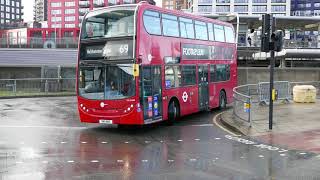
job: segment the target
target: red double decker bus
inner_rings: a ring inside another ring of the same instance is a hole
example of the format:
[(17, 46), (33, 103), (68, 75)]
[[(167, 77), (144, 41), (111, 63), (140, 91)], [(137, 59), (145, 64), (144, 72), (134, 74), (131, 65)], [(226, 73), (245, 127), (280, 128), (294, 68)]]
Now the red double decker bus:
[(92, 11), (86, 15), (82, 24), (81, 35), (79, 47), (79, 61), (77, 69), (78, 80), (77, 84), (78, 106), (81, 122), (112, 124), (147, 124), (163, 120), (174, 122), (178, 117), (201, 111), (218, 107), (225, 108), (226, 104), (233, 101), (232, 89), (237, 83), (236, 47), (233, 26), (228, 23), (171, 10), (164, 9), (145, 3), (138, 4), (114, 6)]

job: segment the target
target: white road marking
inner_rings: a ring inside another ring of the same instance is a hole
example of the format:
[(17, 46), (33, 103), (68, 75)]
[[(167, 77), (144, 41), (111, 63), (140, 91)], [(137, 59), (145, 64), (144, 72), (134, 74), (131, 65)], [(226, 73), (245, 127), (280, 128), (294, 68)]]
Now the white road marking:
[(55, 129), (87, 129), (87, 127), (73, 127), (69, 126), (71, 127), (65, 126), (17, 126), (5, 125), (1, 125), (0, 128), (40, 128)]
[(220, 140), (222, 138), (215, 138), (216, 140)]
[(193, 139), (196, 141), (200, 141), (200, 139)]
[(286, 154), (280, 154), (280, 156), (286, 156)]
[(23, 162), (21, 161), (17, 161), (16, 164), (23, 164)]
[(298, 154), (303, 155), (307, 154), (308, 153), (302, 152)]
[(74, 161), (72, 160), (70, 160), (66, 162), (70, 163), (74, 163)]
[(179, 139), (180, 140), (176, 140), (179, 142), (183, 142), (183, 140)]
[(152, 141), (145, 141), (145, 143), (150, 143)]
[(148, 160), (142, 160), (142, 162), (148, 162)]
[(104, 142), (100, 142), (103, 144), (107, 144), (109, 142), (102, 141)]
[(92, 163), (98, 163), (100, 161), (96, 160), (91, 160)]
[(192, 162), (194, 162), (198, 160), (196, 159), (192, 159), (194, 158), (188, 160)]
[(168, 162), (174, 162), (174, 160), (169, 159)]
[(161, 143), (165, 142), (161, 140), (160, 143)]
[(40, 142), (43, 144), (47, 144), (47, 142)]
[(66, 144), (68, 142), (61, 141), (63, 142), (59, 142), (62, 144)]
[(47, 161), (42, 161), (43, 164), (47, 164), (49, 162)]
[(87, 142), (83, 141), (84, 142), (80, 142), (83, 144), (87, 144)]
[(259, 155), (260, 158), (264, 158), (264, 156), (263, 155)]
[(200, 124), (198, 125), (190, 125), (192, 126), (205, 127), (210, 127), (214, 125), (212, 124)]
[(125, 161), (121, 160), (117, 160), (118, 163), (123, 163)]
[(130, 142), (126, 141), (125, 144), (128, 144)]

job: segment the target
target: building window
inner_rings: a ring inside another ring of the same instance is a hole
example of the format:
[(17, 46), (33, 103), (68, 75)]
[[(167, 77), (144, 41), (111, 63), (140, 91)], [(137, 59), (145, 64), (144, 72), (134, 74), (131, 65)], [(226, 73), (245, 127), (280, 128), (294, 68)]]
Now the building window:
[(14, 20), (15, 18), (15, 14), (11, 14), (11, 19)]
[(4, 4), (4, 0), (1, 0), (1, 4)]
[(252, 11), (255, 12), (266, 12), (267, 10), (267, 6), (251, 6), (253, 7)]
[(51, 13), (52, 15), (61, 14), (61, 10), (51, 10)]
[(16, 6), (19, 7), (20, 6), (20, 2), (16, 2)]
[(307, 3), (306, 6), (307, 8), (311, 8), (311, 3)]
[(204, 40), (208, 40), (208, 37), (207, 26), (205, 22), (195, 21), (195, 25), (196, 39)]
[(0, 6), (1, 8), (0, 7), (1, 11), (4, 11), (4, 6)]
[(66, 16), (65, 19), (65, 21), (75, 21), (75, 16)]
[(235, 3), (248, 3), (248, 0), (234, 0)]
[(267, 0), (252, 0), (253, 3), (267, 3)]
[(148, 33), (157, 35), (161, 35), (161, 31), (160, 18), (160, 13), (152, 11), (145, 11), (143, 15), (143, 20), (145, 28)]
[(230, 12), (230, 6), (216, 6), (216, 12)]
[(3, 18), (4, 18), (4, 13), (2, 11), (0, 17)]
[(70, 2), (65, 2), (65, 6), (68, 7), (70, 7), (75, 6), (75, 2), (73, 1), (68, 1)]
[(219, 41), (224, 42), (225, 40), (224, 27), (220, 25), (216, 25), (215, 23), (214, 28), (214, 36), (216, 41)]
[(10, 12), (10, 7), (7, 6), (6, 8), (6, 12)]
[(75, 14), (75, 9), (65, 9), (65, 14)]
[(162, 14), (162, 23), (163, 31), (163, 35), (168, 36), (180, 37), (179, 36), (179, 28), (177, 18), (177, 16), (175, 16), (167, 14)]
[(75, 24), (65, 24), (65, 28), (75, 28)]
[(108, 0), (108, 4), (111, 5), (115, 5), (116, 4), (116, 0)]
[(230, 0), (217, 0), (216, 3), (230, 3)]
[(207, 13), (211, 13), (212, 11), (212, 6), (200, 6), (199, 4), (198, 8), (198, 12)]
[(61, 2), (52, 2), (51, 5), (51, 7), (61, 7)]
[(179, 20), (180, 25), (180, 29), (181, 37), (186, 38), (188, 38), (193, 39), (194, 37), (194, 32), (193, 21), (191, 19), (183, 18), (180, 17)]
[(286, 3), (286, 0), (273, 0), (270, 2), (275, 3)]
[(10, 6), (8, 5), (10, 5), (10, 0), (6, 0), (6, 5)]
[(10, 13), (6, 13), (6, 19), (10, 19)]
[(320, 7), (320, 3), (314, 3), (314, 7)]
[(285, 9), (286, 6), (282, 5), (281, 6), (277, 5), (278, 6), (272, 6), (272, 10), (271, 8), (272, 12), (281, 12), (286, 11), (286, 7)]
[(51, 21), (54, 22), (61, 22), (62, 18), (60, 17), (52, 17)]
[(11, 10), (12, 13), (15, 13), (15, 8), (12, 7)]
[(15, 6), (15, 1), (11, 1), (11, 6)]
[(61, 24), (52, 24), (52, 28), (61, 28), (62, 27)]
[(198, 3), (199, 4), (212, 4), (212, 0), (199, 0)]
[(123, 3), (126, 4), (131, 4), (135, 3), (135, 0), (123, 0)]
[(20, 15), (16, 15), (16, 19), (20, 19)]
[(234, 7), (234, 11), (237, 12), (247, 12), (248, 10), (248, 6), (243, 6), (235, 5)]
[(16, 13), (19, 14), (20, 14), (20, 9), (16, 9)]
[(4, 24), (4, 19), (1, 19), (0, 23), (3, 24)]

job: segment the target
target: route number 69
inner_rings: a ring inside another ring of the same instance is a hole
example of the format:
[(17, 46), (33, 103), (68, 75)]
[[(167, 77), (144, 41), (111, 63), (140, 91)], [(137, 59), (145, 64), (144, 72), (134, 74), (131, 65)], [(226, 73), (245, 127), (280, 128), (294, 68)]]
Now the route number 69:
[(127, 55), (128, 51), (128, 44), (124, 44), (126, 45), (121, 45), (119, 49), (120, 54), (122, 54), (126, 53)]

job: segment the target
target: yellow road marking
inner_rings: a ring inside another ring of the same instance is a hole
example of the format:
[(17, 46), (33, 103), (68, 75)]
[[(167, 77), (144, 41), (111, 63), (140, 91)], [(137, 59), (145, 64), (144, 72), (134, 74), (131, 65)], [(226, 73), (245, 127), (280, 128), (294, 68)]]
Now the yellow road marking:
[(234, 136), (241, 136), (241, 135), (234, 133), (222, 126), (217, 122), (217, 117), (221, 116), (222, 113), (224, 113), (224, 112), (220, 112), (220, 113), (216, 115), (213, 119), (213, 123), (221, 129), (226, 132)]

